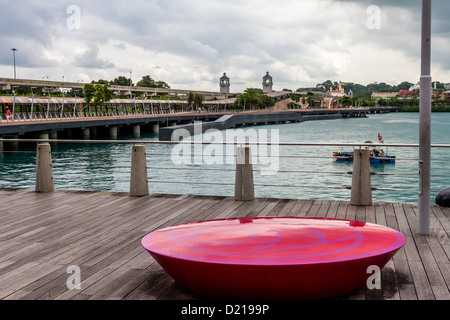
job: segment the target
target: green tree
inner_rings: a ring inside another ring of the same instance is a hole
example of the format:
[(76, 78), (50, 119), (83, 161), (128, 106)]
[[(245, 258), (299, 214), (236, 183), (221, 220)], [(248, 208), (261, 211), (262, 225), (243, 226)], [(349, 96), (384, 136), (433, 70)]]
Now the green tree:
[(187, 101), (189, 105), (189, 106), (192, 110), (194, 107), (194, 100), (195, 94), (193, 92), (189, 92), (188, 94)]
[(259, 94), (258, 99), (258, 107), (262, 109), (263, 108), (273, 107), (276, 104), (275, 99), (272, 98), (264, 94)]
[(347, 96), (343, 96), (345, 97), (340, 98), (340, 102), (344, 107), (348, 107), (352, 105), (353, 99)]
[(199, 93), (195, 93), (194, 95), (194, 99), (193, 103), (195, 108), (202, 108), (204, 99), (203, 95)]
[(239, 108), (251, 109), (250, 110), (258, 103), (258, 97), (257, 99), (258, 92), (253, 88), (247, 88), (244, 92), (244, 93), (238, 95), (235, 102)]
[(113, 91), (108, 88), (110, 87), (109, 83), (107, 83), (103, 85), (103, 90), (104, 98), (105, 102), (109, 102), (112, 98), (113, 100), (114, 95)]
[(159, 88), (170, 89), (171, 87), (166, 82), (162, 81), (157, 81), (156, 83), (156, 87)]
[(133, 86), (133, 84), (130, 78), (127, 78), (123, 76), (119, 76), (119, 77), (114, 79), (114, 80), (110, 82), (111, 85), (124, 86)]
[(275, 105), (275, 100), (271, 98), (265, 94), (260, 90), (253, 88), (248, 88), (243, 93), (238, 95), (234, 104), (240, 108), (252, 110), (255, 108), (263, 108), (270, 107)]
[(99, 79), (99, 80), (95, 82), (93, 80), (92, 84), (109, 84), (109, 81), (103, 79)]
[(94, 99), (94, 105), (96, 113), (98, 113), (98, 107), (103, 105), (107, 102), (113, 98), (113, 93), (109, 88), (109, 84), (96, 84), (94, 88), (95, 88)]
[(291, 94), (291, 99), (296, 102), (299, 102), (300, 100), (300, 96), (296, 94)]
[(84, 94), (85, 100), (88, 105), (89, 110), (90, 112), (90, 107), (92, 99), (94, 98), (96, 89), (95, 90), (95, 85), (94, 85), (90, 83), (86, 83), (84, 86)]
[(198, 109), (203, 107), (204, 96), (203, 95), (199, 93), (189, 92), (188, 95), (187, 101), (191, 110), (192, 108), (193, 110)]
[(162, 81), (155, 81), (150, 75), (146, 75), (135, 85), (139, 87), (156, 88), (161, 88), (170, 89), (170, 87), (166, 82)]
[(136, 85), (136, 86), (141, 87), (155, 88), (156, 86), (156, 82), (152, 79), (150, 75), (145, 75)]

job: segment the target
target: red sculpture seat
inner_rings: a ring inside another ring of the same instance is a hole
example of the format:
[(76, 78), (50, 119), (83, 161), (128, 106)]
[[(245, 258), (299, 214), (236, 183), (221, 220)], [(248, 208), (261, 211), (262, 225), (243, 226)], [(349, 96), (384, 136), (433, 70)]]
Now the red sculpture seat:
[(405, 243), (406, 239), (400, 232), (384, 226), (364, 222), (319, 218), (273, 217), (274, 218), (241, 218), (198, 222), (166, 228), (150, 233), (142, 239), (142, 245), (168, 273), (179, 284), (193, 293), (210, 298), (266, 300), (323, 299), (341, 296), (357, 290), (366, 285), (368, 278), (373, 274), (368, 272), (369, 266), (376, 266), (381, 270), (392, 257)]

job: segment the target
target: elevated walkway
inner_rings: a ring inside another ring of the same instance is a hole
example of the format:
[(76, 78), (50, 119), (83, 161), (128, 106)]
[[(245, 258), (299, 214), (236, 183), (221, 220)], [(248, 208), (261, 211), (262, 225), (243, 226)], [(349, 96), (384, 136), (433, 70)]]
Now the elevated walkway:
[(279, 112), (277, 113), (252, 113), (229, 115), (225, 115), (214, 121), (208, 122), (200, 122), (189, 124), (178, 125), (169, 127), (163, 127), (159, 129), (159, 137), (161, 141), (179, 140), (181, 138), (203, 133), (210, 129), (223, 130), (229, 129), (237, 126), (280, 123), (309, 121), (314, 120), (339, 119), (344, 116), (340, 113), (335, 112), (331, 113), (316, 114), (297, 112)]

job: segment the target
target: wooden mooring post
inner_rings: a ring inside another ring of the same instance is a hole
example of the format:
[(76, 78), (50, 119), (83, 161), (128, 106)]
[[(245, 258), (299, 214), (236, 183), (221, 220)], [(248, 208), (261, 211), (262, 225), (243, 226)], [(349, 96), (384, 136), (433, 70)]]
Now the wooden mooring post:
[(237, 150), (236, 168), (235, 187), (235, 199), (241, 201), (251, 201), (255, 200), (254, 186), (253, 171), (251, 149), (250, 147), (238, 147)]
[(372, 206), (372, 194), (371, 177), (370, 158), (369, 149), (355, 149), (354, 151), (353, 168), (352, 179), (351, 196), (351, 200), (350, 204), (356, 206)]
[(51, 147), (49, 143), (39, 143), (37, 146), (36, 169), (36, 174), (35, 191), (39, 193), (46, 193), (53, 192), (54, 190), (53, 170), (52, 163)]
[(130, 184), (130, 196), (137, 197), (141, 197), (149, 195), (148, 176), (147, 167), (145, 146), (137, 145), (133, 145), (132, 148), (131, 171)]

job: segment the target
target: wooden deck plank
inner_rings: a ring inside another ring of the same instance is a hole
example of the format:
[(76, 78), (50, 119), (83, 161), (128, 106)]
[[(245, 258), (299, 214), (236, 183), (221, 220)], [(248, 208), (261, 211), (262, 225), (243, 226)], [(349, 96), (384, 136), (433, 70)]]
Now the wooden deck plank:
[(347, 214), (348, 206), (349, 206), (348, 202), (340, 201), (339, 202), (339, 206), (336, 213), (336, 219), (345, 219), (345, 218)]
[(309, 211), (313, 205), (315, 201), (313, 200), (307, 200), (303, 205), (298, 213), (298, 216), (302, 217), (307, 216)]
[(316, 217), (321, 217), (325, 218), (327, 216), (329, 208), (330, 208), (332, 201), (327, 200), (323, 200), (321, 205), (317, 213)]
[(331, 201), (331, 202), (326, 215), (326, 218), (330, 218), (331, 219), (336, 218), (337, 213), (339, 206), (339, 201), (335, 200), (333, 201)]
[[(407, 243), (382, 270), (382, 290), (370, 290), (365, 288), (339, 299), (358, 300), (425, 300), (429, 299), (450, 300), (450, 209), (433, 206), (431, 219), (432, 235), (423, 237), (417, 233), (417, 205), (378, 203), (367, 207), (354, 207), (345, 201), (278, 199), (257, 199), (253, 201), (236, 201), (232, 198), (182, 195), (155, 195), (139, 198), (133, 198), (124, 193), (59, 191), (49, 194), (37, 194), (32, 190), (0, 190), (0, 197), (6, 200), (0, 216), (5, 223), (0, 226), (0, 299), (13, 299), (34, 300), (38, 299), (111, 300), (126, 299), (177, 300), (203, 299), (179, 287), (140, 245), (140, 241), (144, 235), (154, 230), (168, 226), (197, 221), (236, 217), (271, 216), (302, 216), (352, 219), (386, 225), (402, 232), (407, 238)], [(69, 276), (66, 271), (71, 264), (81, 267), (82, 290), (68, 290), (66, 283)]]

